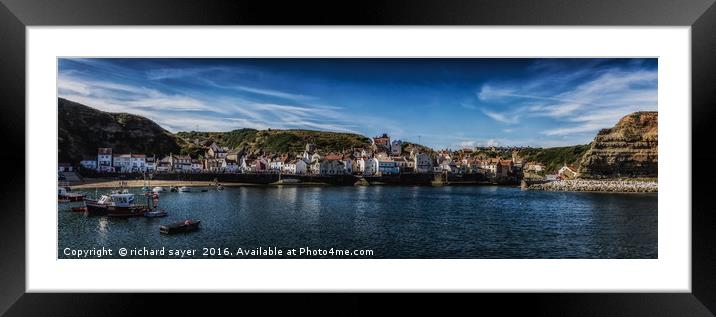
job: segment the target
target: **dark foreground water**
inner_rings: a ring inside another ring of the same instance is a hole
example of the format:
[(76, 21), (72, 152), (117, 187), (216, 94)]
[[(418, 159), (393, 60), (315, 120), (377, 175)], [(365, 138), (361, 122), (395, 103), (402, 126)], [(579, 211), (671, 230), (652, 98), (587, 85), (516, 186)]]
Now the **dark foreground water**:
[[(195, 250), (193, 257), (186, 252), (183, 257), (204, 258), (253, 258), (245, 253), (260, 247), (259, 253), (274, 247), (282, 251), (282, 256), (267, 256), (274, 258), (306, 258), (306, 255), (286, 255), (291, 249), (307, 251), (324, 258), (657, 258), (657, 194), (629, 194), (522, 191), (514, 187), (407, 187), (373, 186), (369, 187), (255, 187), (227, 188), (223, 191), (210, 190), (203, 193), (162, 193), (159, 205), (170, 213), (168, 217), (122, 219), (102, 217), (89, 217), (69, 211), (71, 204), (60, 204), (58, 219), (59, 235), (58, 258), (77, 258), (66, 253), (99, 249), (112, 250), (111, 258), (119, 258), (119, 249), (144, 251), (164, 249), (164, 255), (134, 255), (127, 258), (175, 258), (173, 250)], [(158, 225), (191, 218), (201, 220), (201, 229), (196, 232), (166, 236), (159, 233)], [(372, 250), (373, 255), (345, 256), (337, 254), (343, 250)], [(333, 255), (316, 251), (334, 248)]]

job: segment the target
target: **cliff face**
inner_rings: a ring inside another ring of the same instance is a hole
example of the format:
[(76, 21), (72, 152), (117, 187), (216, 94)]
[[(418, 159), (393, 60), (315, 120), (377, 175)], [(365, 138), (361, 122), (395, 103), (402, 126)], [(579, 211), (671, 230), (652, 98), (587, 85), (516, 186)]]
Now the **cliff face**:
[(152, 121), (143, 117), (124, 113), (110, 113), (94, 109), (84, 105), (64, 99), (58, 98), (58, 158), (60, 162), (78, 162), (83, 156), (96, 157), (98, 147), (112, 147), (114, 153), (135, 153), (163, 155), (171, 152), (176, 153), (180, 152), (179, 140), (173, 135)]
[(579, 169), (580, 177), (585, 178), (641, 177), (657, 177), (658, 173), (658, 112), (636, 112), (623, 117), (612, 129), (604, 129), (599, 132), (592, 143), (590, 148), (581, 159)]

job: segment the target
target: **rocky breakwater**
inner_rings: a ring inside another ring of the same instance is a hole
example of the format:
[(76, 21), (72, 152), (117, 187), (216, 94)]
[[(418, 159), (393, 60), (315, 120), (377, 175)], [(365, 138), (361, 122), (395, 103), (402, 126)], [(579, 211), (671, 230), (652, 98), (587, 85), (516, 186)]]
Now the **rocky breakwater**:
[(528, 189), (555, 191), (581, 191), (604, 192), (658, 192), (658, 183), (654, 181), (617, 180), (597, 180), (576, 179), (572, 180), (563, 180), (540, 184), (534, 184), (529, 186)]
[(635, 112), (624, 117), (611, 129), (602, 129), (596, 136), (589, 149), (584, 155), (579, 163), (579, 178), (598, 179), (604, 178), (608, 179), (630, 177), (645, 177), (652, 178), (658, 175), (658, 112)]

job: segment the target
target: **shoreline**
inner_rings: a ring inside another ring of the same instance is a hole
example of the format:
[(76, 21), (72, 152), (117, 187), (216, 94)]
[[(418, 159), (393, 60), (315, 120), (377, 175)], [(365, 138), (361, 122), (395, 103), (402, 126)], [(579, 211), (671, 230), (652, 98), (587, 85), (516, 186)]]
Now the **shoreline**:
[[(69, 186), (72, 190), (79, 189), (112, 188), (142, 188), (147, 184), (142, 180), (93, 180), (88, 182), (69, 184)], [(162, 180), (153, 180), (147, 186), (151, 188), (158, 187), (167, 187), (174, 186), (179, 187), (183, 186), (192, 187), (214, 187), (216, 183), (208, 181), (184, 181)], [(240, 187), (249, 186), (253, 187), (268, 186), (324, 186), (329, 185), (324, 183), (317, 183), (311, 182), (292, 184), (261, 184), (249, 183), (227, 182), (221, 182), (220, 185), (227, 187)], [(120, 184), (124, 182), (124, 186)]]
[[(621, 180), (576, 180), (564, 180), (538, 184), (532, 184), (522, 189), (527, 190), (577, 192), (610, 193), (658, 193), (658, 183), (651, 181)], [(118, 188), (141, 188), (148, 184), (143, 180), (90, 179), (86, 179), (81, 183), (67, 184), (72, 190)], [(268, 183), (220, 182), (223, 187), (300, 187), (323, 186), (342, 186), (327, 183), (315, 182), (290, 183), (284, 184)], [(180, 186), (195, 187), (214, 187), (215, 183), (211, 181), (154, 180), (148, 183), (149, 188), (160, 187)], [(510, 186), (519, 187), (518, 185), (510, 184), (478, 183), (456, 183), (446, 183), (441, 186)], [(371, 183), (366, 186), (402, 186), (398, 184), (385, 183)], [(425, 185), (412, 185), (406, 184), (406, 186), (427, 186)]]
[(563, 180), (539, 184), (534, 184), (526, 187), (526, 190), (560, 191), (567, 192), (591, 192), (614, 193), (658, 193), (658, 182), (654, 181), (626, 180), (598, 180), (576, 179), (570, 180)]

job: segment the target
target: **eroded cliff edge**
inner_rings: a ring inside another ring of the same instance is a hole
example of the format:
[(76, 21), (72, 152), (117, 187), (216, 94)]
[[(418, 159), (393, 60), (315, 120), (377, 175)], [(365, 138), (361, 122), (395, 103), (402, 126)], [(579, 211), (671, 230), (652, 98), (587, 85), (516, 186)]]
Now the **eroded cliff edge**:
[(623, 117), (613, 128), (601, 130), (596, 136), (589, 149), (582, 158), (579, 164), (579, 173), (581, 178), (604, 178), (643, 177), (648, 178), (657, 177), (658, 173), (658, 112), (636, 112)]

